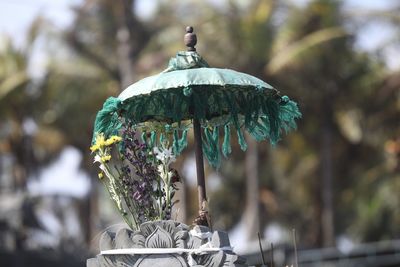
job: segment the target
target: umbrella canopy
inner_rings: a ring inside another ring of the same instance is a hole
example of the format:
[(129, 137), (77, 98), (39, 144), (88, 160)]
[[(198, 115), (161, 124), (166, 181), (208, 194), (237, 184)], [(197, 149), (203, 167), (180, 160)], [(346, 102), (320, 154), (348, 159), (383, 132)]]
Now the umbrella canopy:
[[(243, 73), (228, 69), (210, 68), (204, 67), (202, 68), (196, 68), (176, 70), (174, 71), (169, 67), (166, 71), (156, 75), (145, 78), (133, 84), (124, 90), (118, 97), (122, 101), (142, 95), (148, 95), (159, 90), (164, 91), (159, 93), (165, 93), (165, 90), (169, 90), (179, 88), (181, 89), (193, 86), (204, 88), (211, 86), (215, 89), (220, 89), (231, 90), (235, 88), (248, 89), (258, 88), (259, 89), (273, 89), (273, 87), (259, 79), (253, 76)], [(196, 56), (195, 52), (179, 52), (176, 57), (191, 57)]]
[[(199, 119), (203, 129), (203, 151), (210, 164), (215, 167), (219, 166), (221, 161), (220, 150), (226, 157), (231, 152), (230, 143), (231, 128), (235, 130), (241, 147), (244, 151), (247, 147), (243, 134), (244, 129), (257, 141), (268, 140), (274, 145), (280, 138), (282, 130), (286, 132), (296, 127), (295, 120), (301, 116), (296, 103), (292, 101), (286, 96), (280, 96), (279, 92), (270, 85), (259, 79), (247, 74), (228, 69), (209, 68), (206, 62), (194, 51), (177, 52), (176, 57), (172, 58), (167, 69), (162, 73), (142, 79), (125, 89), (117, 98), (111, 97), (105, 102), (103, 108), (97, 115), (94, 133), (102, 133), (106, 136), (116, 133), (124, 123), (131, 123), (149, 134), (144, 134), (143, 137), (151, 136), (147, 141), (153, 146), (156, 138), (165, 138), (162, 130), (173, 132), (173, 148), (175, 153), (179, 154), (187, 144), (186, 135), (192, 119)], [(224, 138), (221, 150), (219, 142), (219, 129), (223, 129)], [(160, 131), (160, 125), (166, 126)]]

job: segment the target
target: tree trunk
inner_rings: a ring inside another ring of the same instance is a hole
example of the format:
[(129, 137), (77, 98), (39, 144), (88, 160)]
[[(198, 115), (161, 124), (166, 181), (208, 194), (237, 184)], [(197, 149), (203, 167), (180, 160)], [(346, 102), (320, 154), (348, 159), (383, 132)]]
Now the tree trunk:
[(245, 226), (245, 236), (248, 241), (257, 239), (257, 233), (260, 232), (260, 223), (259, 200), (259, 164), (257, 142), (251, 138), (247, 138), (247, 142), (248, 146), (245, 157), (245, 170), (246, 192), (246, 204), (242, 219)]
[(324, 247), (335, 246), (334, 225), (333, 198), (333, 177), (332, 154), (332, 142), (333, 120), (333, 112), (332, 107), (329, 100), (325, 102), (324, 109), (324, 114), (322, 123), (321, 140), (321, 185), (321, 198), (322, 202), (321, 219), (322, 243)]
[[(116, 8), (116, 16), (118, 19), (118, 28), (116, 37), (117, 41), (117, 46), (118, 68), (120, 80), (121, 87), (121, 91), (127, 87), (134, 82), (133, 61), (131, 57), (133, 49), (133, 42), (131, 34), (129, 27), (129, 22), (133, 20), (128, 16), (133, 16), (132, 9), (132, 5), (134, 1), (121, 0), (115, 2)], [(128, 13), (126, 9), (129, 9)]]

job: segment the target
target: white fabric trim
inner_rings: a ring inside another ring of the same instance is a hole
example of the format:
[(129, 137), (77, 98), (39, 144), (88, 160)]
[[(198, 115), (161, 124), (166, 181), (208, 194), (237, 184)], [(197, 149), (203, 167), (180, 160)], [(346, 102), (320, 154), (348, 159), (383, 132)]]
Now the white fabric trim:
[(100, 252), (101, 255), (116, 255), (139, 254), (139, 255), (146, 254), (178, 254), (187, 253), (200, 255), (201, 254), (205, 254), (209, 252), (227, 251), (231, 251), (234, 249), (233, 248), (229, 246), (218, 248), (205, 246), (204, 248), (203, 246), (208, 244), (209, 243), (205, 244), (199, 248), (195, 249), (173, 248), (133, 248), (119, 249), (105, 250)]
[(197, 237), (201, 239), (209, 239), (211, 238), (213, 234), (210, 232), (197, 232), (197, 231), (193, 229), (189, 231), (190, 235), (196, 237)]

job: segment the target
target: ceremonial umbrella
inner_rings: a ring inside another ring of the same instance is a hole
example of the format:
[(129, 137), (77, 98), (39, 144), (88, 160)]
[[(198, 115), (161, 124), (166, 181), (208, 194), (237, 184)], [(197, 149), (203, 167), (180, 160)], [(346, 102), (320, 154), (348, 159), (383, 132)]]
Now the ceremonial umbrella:
[[(207, 63), (196, 51), (195, 46), (198, 40), (191, 27), (187, 27), (184, 39), (189, 51), (179, 52), (170, 61), (167, 69), (159, 74), (145, 78), (129, 86), (117, 97), (109, 97), (97, 115), (94, 130), (94, 135), (101, 133), (107, 137), (117, 132), (126, 123), (141, 128), (143, 140), (152, 147), (157, 139), (165, 139), (165, 131), (171, 133), (173, 142), (172, 146), (174, 154), (179, 155), (187, 143), (187, 130), (193, 125), (194, 136), (199, 205), (199, 216), (196, 223), (208, 225), (207, 202), (204, 174), (203, 153), (212, 166), (218, 168), (221, 161), (221, 152), (226, 157), (230, 154), (231, 150), (230, 142), (231, 130), (236, 131), (238, 142), (242, 150), (246, 150), (247, 146), (243, 132), (247, 131), (256, 141), (269, 140), (273, 145), (279, 140), (282, 131), (287, 132), (296, 127), (295, 120), (301, 116), (296, 103), (285, 96), (281, 96), (279, 92), (270, 85), (259, 79), (247, 74), (228, 69), (211, 68)], [(223, 128), (223, 140), (221, 145), (218, 138)]]

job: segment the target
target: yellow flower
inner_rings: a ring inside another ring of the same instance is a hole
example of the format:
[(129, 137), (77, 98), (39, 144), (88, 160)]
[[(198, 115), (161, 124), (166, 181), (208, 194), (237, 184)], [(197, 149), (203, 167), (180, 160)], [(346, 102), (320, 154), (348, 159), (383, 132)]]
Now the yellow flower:
[(100, 147), (104, 146), (105, 144), (105, 139), (103, 134), (98, 134), (100, 135), (97, 135), (95, 144), (99, 146)]
[(119, 142), (123, 139), (119, 136), (114, 135), (115, 136), (110, 137), (115, 141), (113, 142)]
[(102, 157), (101, 156), (101, 161), (104, 163), (108, 163), (106, 162), (110, 161), (111, 157), (111, 155), (107, 155)]
[(98, 178), (101, 179), (104, 177), (104, 176), (102, 172), (101, 172), (99, 173), (98, 174)]
[(91, 152), (95, 152), (95, 151), (99, 150), (100, 146), (97, 144), (95, 144), (90, 147)]
[(114, 143), (113, 139), (109, 138), (111, 139), (107, 139), (105, 142), (105, 145), (108, 146), (112, 145)]
[(120, 142), (123, 139), (120, 137), (115, 135), (113, 136), (112, 136), (108, 139), (105, 141), (105, 145), (108, 146), (112, 145), (112, 144)]
[(103, 134), (97, 134), (95, 141), (95, 144), (90, 147), (91, 152), (94, 152), (100, 149), (105, 145), (106, 145), (106, 142)]

